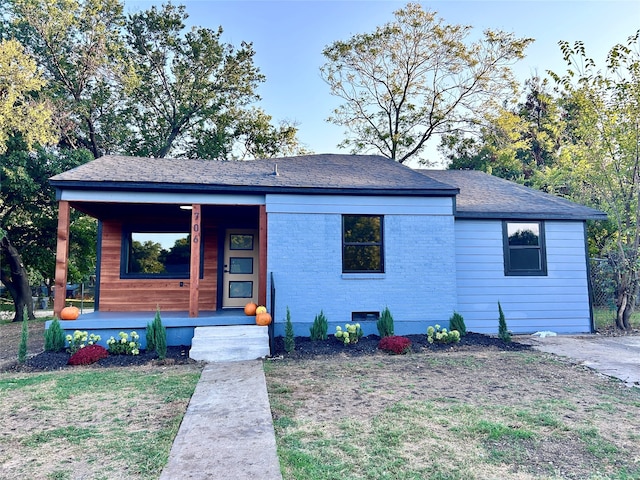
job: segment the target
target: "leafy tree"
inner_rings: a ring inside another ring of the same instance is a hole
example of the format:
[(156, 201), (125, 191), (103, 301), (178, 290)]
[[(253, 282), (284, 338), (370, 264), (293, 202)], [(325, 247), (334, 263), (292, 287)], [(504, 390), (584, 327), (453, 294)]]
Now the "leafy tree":
[(571, 107), (570, 125), (572, 144), (567, 147), (561, 157), (561, 168), (576, 195), (595, 200), (590, 202), (607, 211), (616, 228), (606, 243), (605, 250), (616, 274), (616, 325), (622, 329), (630, 329), (630, 316), (634, 311), (640, 289), (640, 30), (625, 43), (614, 46), (609, 52), (604, 71), (598, 70), (594, 61), (588, 57), (583, 42), (559, 42), (568, 68), (566, 75), (562, 76), (550, 72), (561, 88)]
[(54, 118), (61, 136), (62, 145), (71, 148), (87, 148), (96, 157), (116, 150), (121, 142), (121, 122), (117, 121), (123, 89), (121, 82), (128, 78), (126, 62), (123, 61), (120, 28), (123, 22), (121, 0), (8, 0), (5, 5), (5, 27), (12, 36), (21, 42), (43, 70), (48, 86), (45, 92), (50, 99), (55, 112)]
[(557, 163), (563, 140), (565, 129), (563, 114), (557, 99), (553, 95), (546, 80), (542, 80), (538, 77), (532, 77), (525, 82), (525, 98), (512, 109), (501, 108), (495, 113), (487, 113), (477, 136), (470, 136), (460, 132), (444, 135), (441, 141), (440, 150), (448, 160), (450, 169), (471, 169), (484, 171), (500, 177), (548, 190), (555, 183), (552, 178), (553, 168)]
[(44, 101), (38, 100), (35, 96), (45, 85), (45, 81), (37, 70), (37, 66), (33, 58), (26, 54), (22, 45), (15, 40), (1, 40), (0, 45), (0, 155), (6, 151), (8, 138), (15, 133), (20, 133), (29, 148), (36, 143), (48, 143), (54, 140), (51, 123), (51, 112)]
[[(92, 157), (87, 150), (38, 149), (33, 152), (28, 151), (25, 143), (18, 137), (10, 139), (7, 152), (0, 156), (0, 229), (3, 233), (0, 245), (0, 270), (2, 281), (8, 289), (14, 301), (16, 315), (13, 321), (20, 321), (22, 309), (27, 305), (29, 318), (34, 318), (29, 277), (34, 277), (47, 282), (50, 289), (54, 278), (57, 230), (57, 203), (54, 189), (47, 183), (50, 177), (86, 162)], [(79, 242), (71, 243), (69, 264), (70, 280), (79, 280), (93, 272), (95, 266), (96, 222), (74, 211), (71, 218), (70, 236)]]
[(433, 135), (444, 134), (473, 127), (485, 112), (504, 98), (504, 94), (513, 91), (514, 85), (509, 65), (524, 57), (524, 51), (533, 39), (516, 37), (505, 32), (486, 30), (480, 40), (472, 43), (469, 39), (472, 27), (446, 24), (435, 12), (424, 11), (419, 4), (410, 3), (395, 13), (395, 20), (377, 28), (373, 33), (357, 34), (347, 41), (338, 41), (325, 48), (323, 53), (327, 61), (321, 69), (322, 76), (329, 85), (332, 93), (345, 101), (328, 121), (348, 128), (348, 136), (341, 145), (351, 146), (354, 152), (374, 151), (402, 163), (419, 154)]
[[(161, 9), (155, 8), (129, 16), (126, 26), (126, 38), (131, 64), (135, 66), (136, 81), (128, 97), (128, 110), (132, 133), (126, 148), (129, 153), (141, 156), (163, 157), (167, 155), (217, 159), (244, 158), (248, 156), (273, 156), (283, 150), (297, 146), (295, 125), (285, 124), (278, 128), (271, 126), (271, 118), (259, 109), (247, 107), (259, 99), (255, 90), (264, 77), (253, 63), (254, 52), (251, 44), (244, 41), (238, 49), (221, 42), (222, 29), (194, 28), (185, 32), (185, 21), (188, 16), (184, 6), (165, 4)], [(240, 152), (233, 151), (240, 146)]]

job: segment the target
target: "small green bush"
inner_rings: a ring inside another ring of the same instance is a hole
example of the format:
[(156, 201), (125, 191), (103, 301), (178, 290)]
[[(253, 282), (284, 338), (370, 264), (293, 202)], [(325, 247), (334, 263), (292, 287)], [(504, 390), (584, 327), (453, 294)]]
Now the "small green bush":
[(504, 313), (501, 307), (500, 301), (498, 303), (499, 317), (499, 325), (498, 334), (499, 338), (503, 340), (505, 343), (509, 343), (511, 340), (511, 334), (508, 329)]
[(465, 336), (467, 332), (466, 331), (466, 326), (463, 317), (459, 313), (455, 312), (452, 316), (449, 321), (449, 331), (455, 330), (459, 332), (461, 336)]
[(310, 328), (310, 337), (312, 341), (323, 340), (327, 340), (328, 323), (327, 319), (322, 310), (321, 310), (320, 314), (316, 316), (312, 325)]
[(159, 307), (158, 306), (154, 319), (152, 323), (147, 324), (146, 333), (146, 347), (147, 351), (155, 351), (157, 354), (159, 359), (162, 360), (166, 358), (167, 347), (166, 330), (162, 323)]
[(24, 363), (27, 357), (28, 335), (28, 318), (27, 309), (25, 306), (23, 313), (23, 318), (21, 336), (21, 340), (19, 345), (18, 356), (18, 363)]
[(442, 343), (446, 344), (451, 343), (456, 343), (460, 341), (460, 333), (456, 330), (449, 331), (445, 328), (442, 328), (439, 324), (434, 326), (429, 326), (427, 330), (427, 339), (430, 344), (437, 343)]
[(48, 329), (45, 330), (44, 335), (44, 347), (45, 351), (50, 352), (59, 352), (65, 349), (65, 335), (60, 323), (56, 317), (51, 323)]
[(285, 337), (284, 341), (285, 351), (289, 353), (295, 350), (295, 340), (294, 331), (291, 319), (290, 311), (287, 305), (286, 321), (285, 326)]
[(379, 334), (381, 338), (392, 336), (394, 335), (394, 321), (392, 316), (388, 307), (386, 307), (382, 312), (380, 317), (377, 322), (377, 326)]

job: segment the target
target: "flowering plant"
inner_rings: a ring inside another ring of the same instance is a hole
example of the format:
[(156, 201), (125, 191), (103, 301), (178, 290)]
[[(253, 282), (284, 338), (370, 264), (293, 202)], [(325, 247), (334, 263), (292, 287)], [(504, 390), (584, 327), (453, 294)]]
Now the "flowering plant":
[(347, 323), (344, 330), (339, 326), (336, 327), (335, 337), (346, 345), (351, 344), (357, 343), (363, 335), (363, 333), (359, 323), (353, 324), (349, 324)]
[(68, 346), (67, 351), (72, 354), (76, 352), (80, 349), (88, 345), (93, 345), (102, 339), (99, 335), (91, 334), (89, 335), (87, 331), (83, 331), (75, 330), (72, 336), (71, 334), (66, 335), (66, 341), (68, 342)]
[(429, 326), (427, 330), (427, 339), (430, 344), (437, 343), (442, 343), (446, 344), (451, 343), (456, 343), (460, 341), (460, 334), (457, 330), (453, 330), (449, 331), (445, 328), (443, 328), (439, 325), (435, 325), (435, 327)]
[(117, 339), (112, 336), (107, 340), (108, 352), (115, 355), (138, 355), (140, 352), (139, 334), (133, 330), (129, 335), (125, 332), (120, 332)]
[(409, 338), (401, 336), (388, 336), (382, 338), (379, 343), (378, 348), (385, 351), (388, 351), (395, 354), (405, 354), (411, 350), (411, 342)]
[(108, 356), (108, 352), (105, 348), (101, 346), (96, 344), (92, 344), (80, 349), (76, 353), (72, 354), (68, 361), (68, 365), (88, 365), (96, 362)]

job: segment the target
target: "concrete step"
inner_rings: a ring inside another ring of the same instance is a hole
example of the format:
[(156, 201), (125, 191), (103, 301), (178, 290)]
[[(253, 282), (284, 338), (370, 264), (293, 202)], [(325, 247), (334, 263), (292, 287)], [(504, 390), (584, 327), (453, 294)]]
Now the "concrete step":
[(251, 360), (267, 357), (270, 353), (269, 344), (268, 327), (253, 325), (233, 325), (231, 326), (218, 326), (198, 327), (194, 328), (194, 335), (189, 355), (193, 360), (208, 362), (227, 362)]

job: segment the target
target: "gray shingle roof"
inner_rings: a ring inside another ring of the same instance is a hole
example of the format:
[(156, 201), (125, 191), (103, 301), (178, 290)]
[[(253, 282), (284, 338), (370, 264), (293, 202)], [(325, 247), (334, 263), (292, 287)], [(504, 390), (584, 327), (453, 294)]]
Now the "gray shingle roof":
[[(254, 192), (336, 193), (397, 195), (456, 195), (457, 189), (421, 174), (382, 156), (361, 155), (322, 154), (240, 162), (187, 159), (145, 158), (108, 155), (50, 178), (52, 185), (62, 188), (120, 189), (191, 190)], [(276, 164), (278, 175), (273, 174)]]
[(585, 220), (590, 219), (606, 219), (604, 212), (571, 202), (563, 198), (552, 195), (478, 171), (456, 170), (416, 170), (425, 175), (439, 181), (460, 188), (460, 193), (456, 198), (456, 217), (465, 218), (537, 219), (541, 220), (550, 219)]

